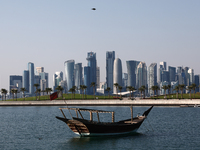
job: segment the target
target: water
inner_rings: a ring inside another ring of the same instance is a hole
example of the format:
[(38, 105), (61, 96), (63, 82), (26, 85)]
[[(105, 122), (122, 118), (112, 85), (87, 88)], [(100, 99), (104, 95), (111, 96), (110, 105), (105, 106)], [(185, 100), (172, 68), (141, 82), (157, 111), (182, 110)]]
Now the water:
[[(159, 149), (200, 149), (200, 108), (189, 108), (167, 107), (157, 107), (153, 108), (148, 117), (138, 131), (138, 134), (121, 136), (103, 137), (86, 137), (80, 138), (71, 131), (66, 124), (56, 119), (55, 116), (62, 116), (59, 107), (0, 107), (0, 149), (5, 149), (20, 150), (24, 149), (28, 150), (36, 149), (40, 150), (48, 149), (63, 150), (68, 149), (72, 150), (85, 149), (89, 150), (108, 149), (131, 149), (144, 150), (148, 149), (152, 150)], [(125, 119), (130, 118), (130, 109), (127, 107), (86, 107), (91, 108), (115, 111), (116, 116), (116, 120)], [(134, 107), (134, 116), (139, 112), (141, 113), (149, 107)], [(111, 121), (111, 116), (109, 113), (105, 118), (104, 115), (100, 114), (100, 119), (103, 121)], [(66, 116), (70, 117), (68, 112)], [(85, 114), (90, 118), (89, 117), (89, 113)]]

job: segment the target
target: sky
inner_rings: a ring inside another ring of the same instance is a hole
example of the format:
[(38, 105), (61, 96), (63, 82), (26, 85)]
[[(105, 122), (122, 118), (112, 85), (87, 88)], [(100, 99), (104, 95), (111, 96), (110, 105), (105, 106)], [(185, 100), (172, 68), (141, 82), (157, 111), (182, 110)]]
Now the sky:
[[(162, 61), (166, 61), (168, 65), (175, 67), (180, 66), (193, 68), (195, 74), (200, 74), (199, 60), (200, 52), (200, 0), (194, 0), (124, 0), (45, 0), (0, 0), (0, 89), (3, 88), (9, 89), (9, 75), (22, 75), (23, 71), (27, 69), (28, 62), (34, 63), (35, 67), (44, 67), (44, 71), (49, 73), (49, 85), (52, 87), (53, 74), (57, 71), (64, 71), (64, 62), (71, 59), (75, 59), (75, 63), (82, 63), (84, 67), (88, 64), (86, 58), (88, 52), (95, 52), (97, 57), (97, 64), (100, 68), (100, 81), (105, 83), (106, 77), (106, 51), (115, 51), (117, 57), (121, 59), (123, 72), (127, 72), (126, 60), (133, 60), (144, 61), (148, 67), (152, 63), (158, 63)], [(96, 7), (96, 11), (91, 9)]]

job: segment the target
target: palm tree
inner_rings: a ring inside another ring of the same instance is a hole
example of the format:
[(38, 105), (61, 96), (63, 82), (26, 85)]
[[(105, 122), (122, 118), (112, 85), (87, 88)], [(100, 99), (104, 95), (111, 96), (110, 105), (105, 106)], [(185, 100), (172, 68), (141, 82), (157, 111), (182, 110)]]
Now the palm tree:
[(157, 96), (158, 98), (158, 90), (160, 90), (159, 86), (155, 85), (155, 88)]
[(153, 97), (155, 97), (156, 86), (152, 86), (151, 89), (153, 92)]
[(17, 100), (17, 96), (18, 90), (16, 89), (14, 89), (15, 96), (16, 98), (16, 102)]
[(71, 99), (73, 99), (73, 93), (74, 89), (72, 88), (70, 88), (69, 92), (71, 92)]
[(13, 102), (14, 100), (14, 89), (11, 89), (11, 92), (13, 96)]
[(25, 88), (21, 88), (20, 91), (23, 92), (23, 97), (25, 101), (25, 94), (24, 94), (26, 90)]
[(6, 89), (1, 89), (2, 97), (2, 102), (3, 100), (3, 94), (6, 102), (6, 96), (8, 92)]
[(107, 87), (106, 91), (108, 91), (108, 94), (110, 100), (110, 92), (111, 88), (109, 87)]
[(145, 98), (145, 93), (146, 87), (143, 85), (142, 87), (141, 85), (142, 91), (144, 93), (143, 96), (144, 100)]
[(183, 84), (179, 85), (179, 87), (181, 91), (181, 98), (183, 98), (183, 91), (185, 87), (185, 86), (186, 85)]
[(80, 88), (82, 92), (82, 98), (83, 100), (84, 92), (84, 85), (80, 85)]
[(171, 85), (168, 85), (168, 93), (170, 99), (171, 89)]
[(134, 92), (132, 91), (137, 90), (133, 87), (131, 87), (132, 99), (134, 98)]
[(189, 95), (191, 100), (191, 91), (193, 88), (192, 84), (191, 86), (188, 86), (187, 90), (189, 90)]
[(194, 99), (195, 97), (196, 84), (194, 83), (190, 86), (192, 86), (192, 90), (194, 91), (193, 95), (194, 93)]
[(131, 94), (132, 86), (128, 86), (127, 89), (129, 90), (130, 94), (129, 98), (131, 99)]
[(166, 99), (166, 91), (168, 88), (169, 87), (165, 85), (161, 88), (164, 89), (165, 97)]
[(179, 86), (174, 86), (176, 87), (172, 90), (175, 91), (176, 91), (176, 97), (178, 100), (179, 94)]
[(41, 89), (37, 89), (37, 91), (39, 94), (39, 99), (40, 101), (40, 97)]
[(83, 85), (83, 89), (85, 90), (85, 100), (87, 98), (86, 94), (87, 86), (85, 85)]
[(35, 88), (36, 86), (36, 92), (35, 90), (36, 96), (36, 101), (37, 99), (37, 91), (39, 84), (34, 84)]
[(49, 94), (49, 100), (50, 98), (50, 94), (52, 90), (52, 88), (46, 88), (45, 90), (48, 96), (48, 92)]
[(61, 96), (63, 100), (63, 93), (61, 92), (65, 89), (61, 86), (57, 86), (56, 89), (56, 90), (60, 91), (58, 92), (61, 93)]
[(93, 88), (94, 100), (95, 98), (95, 91), (96, 83), (94, 82), (93, 81), (90, 85), (90, 87), (94, 87)]
[(116, 89), (117, 96), (118, 98), (118, 88), (119, 84), (118, 83), (114, 83), (114, 85)]
[(141, 86), (139, 89), (140, 93), (140, 97), (142, 98), (142, 94), (144, 90), (145, 89)]
[(122, 86), (118, 86), (118, 88), (120, 92), (120, 100), (122, 98), (121, 94), (122, 88), (123, 90)]
[(73, 90), (74, 95), (74, 99), (75, 99), (75, 95), (76, 91), (78, 88), (75, 86), (71, 87), (75, 90)]

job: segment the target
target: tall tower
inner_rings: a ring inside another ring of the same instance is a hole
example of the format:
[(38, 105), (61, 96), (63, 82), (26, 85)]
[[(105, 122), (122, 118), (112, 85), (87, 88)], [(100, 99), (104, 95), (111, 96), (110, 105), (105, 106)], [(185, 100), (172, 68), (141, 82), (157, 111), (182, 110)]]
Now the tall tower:
[(146, 63), (144, 62), (140, 62), (137, 68), (136, 77), (136, 84), (137, 86), (135, 87), (139, 88), (144, 85), (145, 86), (147, 86), (147, 70)]
[(82, 63), (77, 63), (76, 65), (75, 63), (74, 76), (75, 82), (75, 86), (78, 88), (80, 88), (80, 85), (82, 85)]
[(25, 93), (29, 93), (29, 71), (28, 70), (24, 70), (23, 74), (22, 83), (22, 87), (26, 89)]
[[(93, 94), (93, 87), (90, 87), (90, 84), (93, 82), (97, 83), (96, 68), (97, 67), (96, 62), (96, 53), (90, 52), (89, 52), (86, 59), (88, 62), (88, 66), (86, 67), (84, 67), (84, 83), (87, 87), (87, 94)], [(95, 90), (96, 92), (96, 89)]]
[(64, 64), (65, 68), (65, 73), (67, 84), (67, 89), (69, 92), (70, 88), (72, 88), (74, 85), (74, 67), (75, 61), (73, 60), (68, 60), (67, 62), (66, 60)]
[(111, 89), (112, 92), (113, 90), (113, 69), (115, 57), (115, 51), (109, 51), (111, 52), (107, 51), (106, 54), (106, 81), (107, 87), (110, 87)]
[(28, 64), (29, 78), (29, 93), (32, 95), (34, 95), (34, 81), (35, 77), (34, 70), (34, 64), (30, 62)]
[(150, 88), (153, 86), (157, 85), (157, 63), (151, 63), (148, 70), (148, 86), (149, 94), (152, 95), (153, 95), (153, 92)]
[(166, 69), (167, 65), (166, 62), (160, 62), (159, 71), (159, 78), (158, 83), (161, 84), (159, 83), (163, 82), (163, 75), (161, 74), (166, 73), (162, 71), (166, 71), (167, 67)]
[(137, 67), (140, 62), (141, 61), (130, 60), (128, 61), (126, 61), (127, 67), (128, 79), (127, 86), (131, 86), (136, 87), (136, 73)]
[[(122, 86), (122, 64), (120, 59), (118, 58), (117, 57), (114, 61), (113, 77), (113, 84), (117, 83), (118, 83), (118, 85)], [(115, 86), (113, 85), (113, 93), (117, 93)]]

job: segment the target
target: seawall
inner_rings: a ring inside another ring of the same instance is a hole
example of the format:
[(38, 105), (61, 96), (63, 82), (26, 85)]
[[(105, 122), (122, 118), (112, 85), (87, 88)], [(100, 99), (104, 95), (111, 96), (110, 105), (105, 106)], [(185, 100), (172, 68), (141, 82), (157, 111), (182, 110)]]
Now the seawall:
[(153, 106), (151, 105), (158, 106), (181, 106), (185, 107), (189, 106), (200, 105), (200, 99), (184, 99), (180, 100), (176, 99), (169, 99), (171, 100), (161, 99), (157, 100), (143, 99), (130, 100), (128, 99), (118, 100), (115, 99), (111, 100), (55, 100), (49, 101), (51, 100), (41, 101), (0, 101), (0, 106), (67, 106), (65, 105), (72, 106), (131, 106), (129, 105), (136, 106)]

